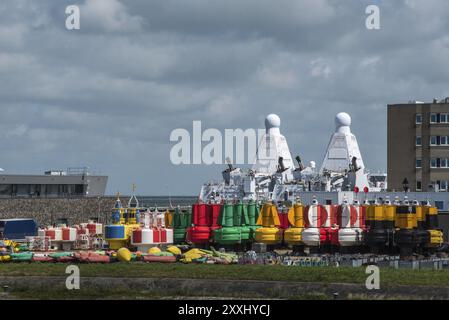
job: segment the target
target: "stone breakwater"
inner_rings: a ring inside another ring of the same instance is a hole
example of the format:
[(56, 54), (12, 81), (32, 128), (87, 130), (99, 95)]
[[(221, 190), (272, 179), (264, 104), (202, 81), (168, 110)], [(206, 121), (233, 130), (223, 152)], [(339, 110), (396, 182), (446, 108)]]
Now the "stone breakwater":
[[(97, 219), (104, 224), (110, 220), (111, 212), (116, 200), (114, 197), (103, 197), (99, 198), (73, 198), (21, 199), (0, 199), (0, 219), (11, 218), (32, 218), (36, 220), (39, 225), (45, 226), (53, 223), (60, 219), (67, 219), (70, 225), (86, 222), (93, 217)], [(125, 206), (129, 199), (122, 198), (122, 202)]]
[[(116, 197), (112, 196), (106, 196), (102, 197), (80, 198), (28, 198), (0, 199), (0, 219), (11, 218), (32, 218), (36, 220), (39, 225), (46, 226), (56, 222), (60, 219), (66, 219), (70, 225), (79, 224), (93, 218), (98, 219), (99, 222), (105, 224), (111, 222), (111, 213), (116, 201)], [(162, 206), (168, 206), (170, 202), (174, 206), (189, 206), (194, 202), (195, 198), (189, 197), (174, 197), (169, 201), (167, 197), (143, 197), (139, 199), (141, 206), (149, 206), (153, 208), (155, 205)], [(127, 205), (130, 196), (124, 196), (120, 198), (123, 206)]]

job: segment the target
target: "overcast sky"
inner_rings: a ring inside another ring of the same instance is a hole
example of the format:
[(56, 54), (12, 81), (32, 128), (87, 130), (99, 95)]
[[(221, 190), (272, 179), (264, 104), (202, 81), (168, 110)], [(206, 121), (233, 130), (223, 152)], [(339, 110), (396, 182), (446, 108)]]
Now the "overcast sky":
[[(109, 175), (108, 193), (129, 193), (132, 183), (136, 181), (138, 194), (154, 195), (197, 195), (203, 181), (221, 178), (222, 166), (175, 166), (170, 163), (170, 132), (177, 127), (191, 130), (193, 120), (201, 120), (206, 128), (262, 128), (265, 115), (276, 112), (282, 119), (282, 133), (287, 137), (293, 156), (300, 154), (305, 162), (313, 160), (320, 164), (334, 126), (334, 115), (342, 110), (350, 113), (353, 120), (352, 130), (358, 139), (365, 165), (373, 170), (386, 170), (386, 105), (415, 99), (424, 101), (449, 96), (449, 0), (352, 1), (348, 0), (120, 0), (38, 0), (1, 0), (0, 5), (0, 131), (2, 149), (0, 163), (7, 173), (42, 173), (45, 169), (89, 166), (94, 172)], [(81, 29), (69, 31), (65, 27), (65, 6), (78, 3), (81, 11)], [(381, 30), (365, 29), (365, 7), (377, 3), (381, 12)]]

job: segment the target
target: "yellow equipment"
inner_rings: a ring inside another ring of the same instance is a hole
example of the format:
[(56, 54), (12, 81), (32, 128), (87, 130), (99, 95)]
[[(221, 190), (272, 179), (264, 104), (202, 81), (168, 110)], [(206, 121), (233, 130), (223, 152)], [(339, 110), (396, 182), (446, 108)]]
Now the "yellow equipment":
[(428, 232), (430, 236), (430, 241), (428, 245), (430, 247), (439, 247), (443, 242), (443, 233), (439, 230), (428, 230)]
[(173, 253), (175, 255), (180, 255), (182, 253), (180, 249), (178, 247), (174, 246), (169, 246), (167, 249), (167, 251)]
[(172, 210), (167, 209), (165, 213), (165, 226), (168, 228), (172, 228), (173, 224), (173, 215), (175, 210), (174, 209)]
[(134, 230), (140, 227), (140, 225), (137, 220), (137, 216), (139, 212), (139, 202), (134, 194), (135, 188), (133, 184), (133, 194), (128, 203), (127, 208), (123, 208), (120, 199), (120, 195), (121, 194), (117, 193), (117, 198), (115, 206), (113, 210), (112, 219), (112, 224), (105, 226), (105, 239), (108, 243), (110, 249), (116, 250), (123, 247), (127, 247), (131, 238), (131, 235)]
[(430, 205), (429, 201), (425, 207), (424, 205), (425, 226), (430, 236), (430, 240), (427, 246), (432, 248), (440, 246), (443, 242), (443, 235), (442, 231), (437, 229), (438, 227), (438, 209), (435, 207)]
[(396, 208), (395, 221), (395, 228), (402, 229), (411, 230), (415, 228), (417, 228), (417, 222), (416, 207), (407, 205), (402, 205), (404, 206), (397, 206)]
[(263, 205), (257, 221), (257, 225), (263, 226), (255, 231), (255, 238), (256, 242), (264, 243), (271, 245), (278, 244), (282, 242), (282, 230), (275, 226), (280, 225), (280, 222), (276, 206), (273, 202), (268, 202)]
[(147, 253), (150, 254), (154, 254), (152, 255), (156, 254), (161, 253), (161, 250), (157, 247), (153, 247), (149, 248)]
[(366, 219), (365, 223), (367, 228), (365, 236), (365, 241), (368, 247), (375, 251), (393, 246), (394, 242), (394, 230), (396, 206), (392, 204), (390, 200), (388, 199), (382, 204), (375, 203), (367, 206), (366, 211)]
[(120, 248), (117, 252), (117, 259), (122, 262), (130, 262), (131, 260), (131, 251), (130, 253), (129, 249), (122, 247), (124, 248)]
[(291, 227), (284, 231), (284, 241), (289, 244), (294, 245), (298, 245), (302, 244), (302, 233), (304, 229), (304, 208), (301, 202), (297, 202), (289, 209), (288, 214), (288, 220), (291, 226)]
[(11, 256), (9, 255), (2, 255), (4, 256), (0, 256), (0, 261), (2, 262), (6, 262), (11, 260)]

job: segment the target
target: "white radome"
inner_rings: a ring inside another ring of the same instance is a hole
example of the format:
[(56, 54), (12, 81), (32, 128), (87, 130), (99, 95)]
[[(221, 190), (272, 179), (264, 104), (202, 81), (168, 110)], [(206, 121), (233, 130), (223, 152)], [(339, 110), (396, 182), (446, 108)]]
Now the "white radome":
[(335, 118), (335, 124), (337, 128), (345, 126), (349, 127), (351, 124), (351, 118), (349, 114), (344, 112), (341, 112), (337, 114)]
[(279, 128), (281, 123), (281, 121), (278, 115), (274, 114), (270, 114), (266, 117), (265, 122), (265, 124), (267, 129), (272, 128)]

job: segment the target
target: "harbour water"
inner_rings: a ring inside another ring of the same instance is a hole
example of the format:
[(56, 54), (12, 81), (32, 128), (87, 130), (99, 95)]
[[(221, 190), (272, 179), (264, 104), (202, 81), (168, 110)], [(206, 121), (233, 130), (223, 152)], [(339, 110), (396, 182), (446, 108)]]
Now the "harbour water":
[(137, 196), (139, 203), (142, 207), (153, 207), (158, 206), (163, 207), (167, 207), (174, 206), (172, 207), (183, 206), (190, 206), (198, 200), (198, 197), (192, 196)]

